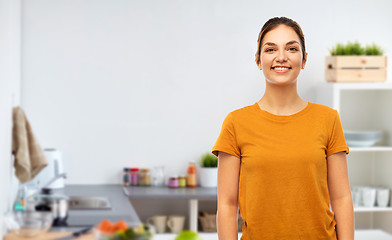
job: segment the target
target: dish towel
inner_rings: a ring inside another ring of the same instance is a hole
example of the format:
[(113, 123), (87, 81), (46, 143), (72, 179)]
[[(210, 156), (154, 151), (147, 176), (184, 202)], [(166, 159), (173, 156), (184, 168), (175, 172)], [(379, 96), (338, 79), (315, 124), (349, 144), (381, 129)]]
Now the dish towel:
[(32, 131), (31, 126), (25, 115), (24, 111), (19, 107), (13, 107), (13, 115), (12, 152), (15, 157), (14, 165), (15, 169), (15, 174), (21, 183), (27, 182), (31, 180), (48, 164), (44, 153)]

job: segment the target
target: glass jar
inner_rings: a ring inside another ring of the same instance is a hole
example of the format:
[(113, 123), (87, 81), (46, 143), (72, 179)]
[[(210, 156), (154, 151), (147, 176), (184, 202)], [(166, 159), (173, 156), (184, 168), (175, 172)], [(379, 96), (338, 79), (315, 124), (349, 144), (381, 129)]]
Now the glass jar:
[(174, 175), (175, 176), (172, 176), (169, 178), (168, 185), (169, 188), (178, 188), (179, 186), (179, 184), (178, 177)]
[(134, 186), (138, 186), (139, 184), (139, 169), (137, 168), (131, 168), (130, 171), (130, 185)]
[(165, 183), (164, 166), (156, 166), (151, 169), (151, 185), (157, 187), (163, 187)]
[(142, 186), (150, 186), (151, 184), (151, 178), (150, 169), (146, 168), (142, 168), (144, 169), (141, 169), (139, 176), (139, 185)]
[(123, 185), (125, 186), (129, 186), (130, 184), (130, 175), (129, 173), (130, 169), (128, 168), (124, 168), (123, 171)]
[(187, 187), (191, 187), (193, 188), (197, 187), (197, 173), (196, 166), (194, 162), (190, 162), (188, 167), (187, 176), (187, 182), (186, 180)]
[(179, 176), (178, 180), (178, 184), (180, 188), (185, 188), (186, 186), (186, 177), (182, 175), (180, 176)]

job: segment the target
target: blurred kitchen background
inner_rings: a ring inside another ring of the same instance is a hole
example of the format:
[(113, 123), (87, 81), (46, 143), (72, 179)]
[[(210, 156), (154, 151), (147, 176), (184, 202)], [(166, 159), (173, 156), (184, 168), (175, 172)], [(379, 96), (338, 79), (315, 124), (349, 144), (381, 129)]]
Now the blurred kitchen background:
[[(258, 34), (264, 22), (275, 16), (287, 16), (297, 21), (304, 31), (308, 58), (307, 66), (300, 76), (298, 82), (299, 94), (311, 102), (316, 102), (316, 88), (318, 84), (325, 82), (324, 59), (329, 54), (328, 50), (338, 42), (357, 41), (366, 44), (376, 43), (383, 47), (384, 55), (392, 56), (392, 34), (390, 30), (392, 2), (388, 0), (358, 1), (341, 0), (327, 1), (287, 1), (177, 0), (152, 0), (148, 1), (118, 0), (0, 0), (0, 156), (1, 160), (0, 171), (1, 192), (8, 193), (12, 176), (11, 155), (11, 107), (18, 105), (23, 107), (43, 148), (56, 148), (62, 150), (65, 170), (68, 174), (67, 184), (122, 184), (122, 170), (124, 166), (150, 167), (165, 165), (165, 175), (184, 173), (190, 161), (197, 161), (202, 153), (210, 150), (218, 136), (223, 119), (230, 111), (254, 103), (260, 99), (264, 91), (264, 77), (254, 62)], [(3, 194), (0, 200), (0, 210), (4, 212), (9, 199)], [(388, 65), (388, 82), (390, 82), (391, 64)]]

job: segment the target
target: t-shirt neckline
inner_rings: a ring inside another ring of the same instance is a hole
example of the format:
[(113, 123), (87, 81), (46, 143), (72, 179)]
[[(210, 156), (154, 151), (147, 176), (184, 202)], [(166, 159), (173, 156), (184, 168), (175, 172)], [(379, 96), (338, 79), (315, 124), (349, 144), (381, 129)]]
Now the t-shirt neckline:
[(307, 112), (308, 112), (312, 105), (312, 103), (308, 101), (308, 103), (305, 108), (293, 114), (289, 115), (279, 115), (273, 114), (265, 110), (262, 110), (257, 102), (253, 105), (262, 116), (273, 120), (282, 121), (286, 121), (290, 120), (295, 119), (303, 115)]

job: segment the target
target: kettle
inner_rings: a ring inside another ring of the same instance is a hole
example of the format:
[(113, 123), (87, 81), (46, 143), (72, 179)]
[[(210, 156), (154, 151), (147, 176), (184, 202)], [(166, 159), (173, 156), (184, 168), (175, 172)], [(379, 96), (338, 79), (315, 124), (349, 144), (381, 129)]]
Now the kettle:
[[(43, 188), (45, 183), (47, 183), (56, 176), (60, 175), (60, 174), (64, 173), (62, 158), (61, 152), (59, 150), (51, 148), (46, 148), (48, 149), (44, 149), (45, 156), (47, 160), (48, 164), (32, 181), (39, 189)], [(64, 188), (64, 179), (62, 178), (54, 182), (45, 188), (54, 189)]]

